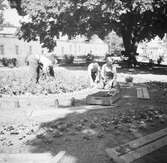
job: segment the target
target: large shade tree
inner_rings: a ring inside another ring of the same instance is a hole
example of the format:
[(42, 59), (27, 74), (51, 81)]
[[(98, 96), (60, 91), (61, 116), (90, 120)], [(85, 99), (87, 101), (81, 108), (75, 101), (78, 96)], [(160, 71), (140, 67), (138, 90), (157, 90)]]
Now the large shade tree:
[(69, 38), (74, 37), (78, 35), (84, 35), (90, 38), (93, 34), (97, 34), (101, 38), (103, 39), (113, 30), (120, 36), (122, 37), (125, 50), (129, 55), (132, 52), (136, 52), (136, 47), (139, 42), (145, 39), (150, 39), (158, 35), (162, 38), (166, 32), (167, 28), (167, 0), (8, 0), (11, 2), (11, 6), (17, 8), (17, 9), (21, 15), (30, 15), (31, 21), (22, 24), (19, 34), (19, 38), (22, 38), (28, 41), (33, 40), (39, 39), (43, 46), (48, 48), (49, 50), (53, 50), (57, 43), (54, 40), (54, 36), (59, 37), (60, 34), (64, 35), (68, 34)]

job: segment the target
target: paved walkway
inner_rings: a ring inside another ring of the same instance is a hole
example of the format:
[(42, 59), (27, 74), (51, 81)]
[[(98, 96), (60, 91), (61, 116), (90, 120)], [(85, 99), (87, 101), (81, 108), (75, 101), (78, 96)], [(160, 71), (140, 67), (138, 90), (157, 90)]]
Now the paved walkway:
[(0, 154), (0, 163), (77, 163), (77, 159), (75, 157), (68, 154), (64, 151), (60, 151), (56, 156), (53, 156), (49, 153), (44, 153), (30, 154), (26, 153), (20, 154)]

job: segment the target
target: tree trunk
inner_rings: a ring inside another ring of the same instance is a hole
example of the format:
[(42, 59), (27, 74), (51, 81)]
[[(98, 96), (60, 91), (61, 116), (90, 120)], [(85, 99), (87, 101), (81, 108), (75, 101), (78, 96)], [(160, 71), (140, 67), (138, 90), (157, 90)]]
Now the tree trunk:
[(131, 39), (130, 34), (126, 33), (125, 31), (122, 35), (123, 42), (125, 50), (127, 53), (131, 52)]
[(123, 32), (122, 30), (122, 37), (125, 50), (125, 53), (128, 58), (128, 63), (131, 68), (133, 64), (134, 66), (135, 68), (137, 63), (136, 58), (136, 49), (137, 51), (135, 39), (133, 39), (133, 36), (131, 31), (129, 30), (125, 30), (125, 28)]

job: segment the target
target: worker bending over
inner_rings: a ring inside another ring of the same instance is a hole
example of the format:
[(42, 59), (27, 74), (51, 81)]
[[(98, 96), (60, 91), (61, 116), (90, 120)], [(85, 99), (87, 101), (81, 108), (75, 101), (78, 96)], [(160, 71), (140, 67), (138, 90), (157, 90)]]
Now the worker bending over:
[(27, 60), (29, 64), (30, 70), (31, 75), (32, 73), (32, 77), (31, 77), (34, 82), (34, 79), (37, 84), (39, 81), (40, 75), (42, 75), (42, 73), (46, 75), (49, 75), (54, 77), (54, 73), (53, 66), (52, 62), (47, 57), (39, 55), (30, 55)]
[(102, 67), (101, 74), (102, 85), (104, 89), (111, 89), (115, 87), (117, 87), (117, 74), (116, 65), (115, 67), (114, 62), (112, 58), (111, 57), (107, 57), (106, 62)]
[(96, 87), (97, 85), (100, 81), (100, 68), (99, 64), (95, 62), (96, 63), (93, 63), (89, 64), (88, 69), (88, 74), (91, 87)]

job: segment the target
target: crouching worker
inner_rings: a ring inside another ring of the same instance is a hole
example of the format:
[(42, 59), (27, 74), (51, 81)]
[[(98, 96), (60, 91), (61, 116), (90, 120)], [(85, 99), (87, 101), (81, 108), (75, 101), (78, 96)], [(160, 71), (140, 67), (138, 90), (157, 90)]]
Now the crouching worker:
[(98, 63), (92, 63), (88, 65), (88, 74), (91, 87), (96, 87), (97, 85), (100, 81), (100, 67)]
[(112, 58), (111, 57), (107, 57), (106, 62), (102, 67), (101, 73), (101, 77), (103, 88), (106, 89), (111, 90), (109, 89), (116, 88), (118, 86), (117, 83), (117, 74), (116, 65), (115, 67), (114, 62)]

